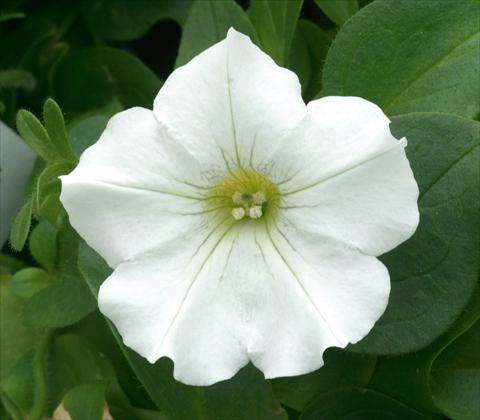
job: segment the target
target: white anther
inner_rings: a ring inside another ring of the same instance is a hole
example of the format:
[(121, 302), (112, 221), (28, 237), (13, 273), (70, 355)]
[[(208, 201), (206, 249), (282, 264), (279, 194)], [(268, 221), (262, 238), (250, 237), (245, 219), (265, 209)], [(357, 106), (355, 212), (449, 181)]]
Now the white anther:
[(263, 209), (259, 206), (251, 206), (249, 210), (249, 214), (250, 218), (255, 219), (257, 219), (261, 217), (263, 213), (262, 210)]
[(259, 191), (255, 193), (254, 192), (252, 199), (253, 199), (253, 203), (259, 205), (263, 204), (266, 200), (266, 197), (263, 191)]
[(242, 204), (243, 200), (242, 193), (237, 191), (233, 194), (232, 199), (235, 204)]
[(239, 208), (234, 208), (231, 213), (233, 217), (235, 220), (239, 220), (243, 218), (244, 217), (246, 213), (244, 208), (242, 207), (237, 207)]

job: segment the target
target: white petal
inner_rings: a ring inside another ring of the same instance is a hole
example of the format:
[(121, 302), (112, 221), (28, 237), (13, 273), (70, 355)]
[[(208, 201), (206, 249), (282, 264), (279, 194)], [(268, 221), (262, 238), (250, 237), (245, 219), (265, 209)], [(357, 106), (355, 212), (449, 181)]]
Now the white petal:
[(69, 215), (71, 224), (89, 244), (105, 258), (111, 267), (115, 267), (119, 263), (157, 245), (162, 241), (167, 241), (178, 232), (205, 228), (206, 222), (202, 216), (204, 210), (204, 186), (194, 187), (190, 182), (202, 183), (197, 162), (163, 133), (150, 110), (134, 108), (118, 114), (112, 118), (98, 142), (84, 152), (76, 169), (69, 175), (62, 177), (62, 187), (61, 200)]
[(300, 87), (297, 76), (292, 72), (276, 65), (273, 60), (252, 43), (248, 37), (230, 28), (227, 38), (197, 56), (186, 65), (175, 70), (164, 84), (154, 102), (154, 112), (157, 118), (176, 140), (202, 163), (205, 172), (213, 179), (224, 174), (226, 166), (253, 165), (269, 156), (289, 130), (296, 125), (303, 115), (305, 108), (300, 92)]
[(361, 98), (347, 97), (328, 97), (309, 103), (306, 116), (295, 132), (295, 139), (286, 142), (271, 159), (271, 177), (278, 182), (284, 197), (283, 205), (290, 219), (303, 228), (344, 241), (371, 255), (379, 255), (390, 250), (410, 237), (418, 225), (419, 216), (417, 204), (418, 188), (404, 151), (405, 139), (399, 141), (392, 136), (389, 129), (389, 120), (377, 106)]
[(374, 258), (331, 242), (325, 245), (324, 238), (295, 229), (283, 220), (278, 226), (267, 230), (262, 222), (245, 224), (232, 228), (226, 223), (205, 238), (201, 235), (178, 238), (153, 254), (120, 265), (101, 287), (99, 298), (100, 308), (117, 326), (126, 344), (153, 362), (164, 355), (174, 359), (174, 377), (187, 384), (208, 385), (231, 377), (250, 360), (263, 371), (267, 378), (302, 374), (315, 370), (323, 364), (322, 355), (327, 346), (344, 346), (361, 338), (368, 332), (385, 308), (388, 297), (389, 283), (387, 270)]

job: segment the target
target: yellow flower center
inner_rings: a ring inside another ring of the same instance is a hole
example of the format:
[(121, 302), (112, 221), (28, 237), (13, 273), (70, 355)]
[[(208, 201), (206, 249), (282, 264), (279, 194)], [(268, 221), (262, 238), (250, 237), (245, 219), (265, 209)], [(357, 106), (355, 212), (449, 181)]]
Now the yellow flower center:
[(280, 194), (277, 186), (262, 174), (250, 169), (238, 169), (231, 172), (216, 185), (211, 191), (209, 203), (212, 209), (217, 209), (223, 214), (229, 213), (236, 220), (257, 220), (266, 217), (271, 217), (276, 212), (280, 199)]

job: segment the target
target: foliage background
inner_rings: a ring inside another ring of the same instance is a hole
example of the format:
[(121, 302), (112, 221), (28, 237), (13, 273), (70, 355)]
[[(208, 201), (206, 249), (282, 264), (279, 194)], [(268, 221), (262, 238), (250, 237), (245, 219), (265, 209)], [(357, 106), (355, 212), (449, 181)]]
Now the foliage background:
[[(1, 320), (0, 386), (1, 418), (32, 419), (48, 418), (61, 403), (73, 419), (101, 419), (107, 406), (114, 419), (399, 419), (480, 419), (480, 296), (479, 292), (480, 166), (480, 1), (476, 0), (170, 0), (115, 0), (51, 1), (3, 0), (0, 6), (0, 119), (17, 130), (39, 156), (25, 192), (25, 203), (14, 222), (9, 243), (3, 246), (0, 263)], [(74, 232), (58, 199), (60, 187), (57, 177), (73, 169), (81, 152), (97, 140), (111, 114), (135, 105), (151, 107), (154, 96), (173, 69), (224, 37), (230, 25), (247, 34), (279, 63), (298, 73), (305, 101), (327, 95), (359, 95), (380, 105), (392, 120), (392, 133), (409, 138), (407, 152), (420, 188), (421, 223), (415, 236), (382, 258), (392, 276), (392, 294), (386, 313), (365, 340), (344, 350), (332, 348), (325, 353), (325, 367), (308, 375), (267, 381), (252, 365), (241, 370), (233, 379), (205, 388), (185, 386), (172, 379), (172, 363), (165, 358), (152, 365), (124, 346), (114, 328), (97, 311), (95, 295), (111, 269)]]

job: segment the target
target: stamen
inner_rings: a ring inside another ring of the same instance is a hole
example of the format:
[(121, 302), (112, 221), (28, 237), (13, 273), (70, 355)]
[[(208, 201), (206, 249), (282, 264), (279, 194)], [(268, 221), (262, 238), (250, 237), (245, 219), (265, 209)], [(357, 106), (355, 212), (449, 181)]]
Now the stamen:
[(256, 219), (260, 218), (263, 214), (261, 206), (251, 206), (249, 210), (249, 214), (250, 218), (255, 219)]
[(233, 194), (232, 199), (235, 204), (242, 204), (243, 200), (243, 196), (241, 192), (237, 191)]
[(236, 220), (241, 220), (246, 214), (245, 209), (242, 207), (237, 207), (239, 208), (234, 208), (231, 213), (232, 213), (233, 218)]
[(252, 199), (254, 204), (259, 205), (264, 204), (262, 203), (266, 202), (266, 197), (264, 192), (263, 191), (259, 191), (255, 193), (254, 192)]

